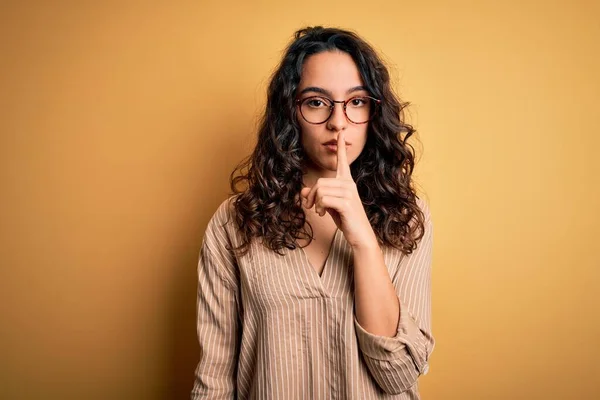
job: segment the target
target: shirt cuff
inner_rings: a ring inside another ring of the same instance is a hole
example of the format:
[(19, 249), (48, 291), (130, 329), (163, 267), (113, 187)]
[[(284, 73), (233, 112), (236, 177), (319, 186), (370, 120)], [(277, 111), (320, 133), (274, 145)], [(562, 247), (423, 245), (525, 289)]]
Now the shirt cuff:
[(390, 361), (400, 359), (407, 356), (412, 358), (418, 371), (422, 374), (427, 374), (429, 368), (427, 363), (428, 359), (428, 336), (419, 327), (411, 316), (408, 310), (402, 301), (400, 301), (400, 317), (395, 337), (390, 337), (377, 335), (367, 332), (358, 322), (355, 315), (354, 320), (359, 346), (364, 355), (372, 359), (384, 361)]

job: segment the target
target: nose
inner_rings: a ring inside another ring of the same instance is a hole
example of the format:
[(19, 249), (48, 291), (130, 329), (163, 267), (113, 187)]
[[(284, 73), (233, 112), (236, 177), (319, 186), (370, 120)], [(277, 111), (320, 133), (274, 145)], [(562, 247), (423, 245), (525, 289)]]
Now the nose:
[(347, 126), (348, 122), (345, 113), (344, 108), (344, 104), (334, 103), (333, 111), (330, 117), (327, 122), (327, 128), (334, 131), (339, 131), (343, 129)]

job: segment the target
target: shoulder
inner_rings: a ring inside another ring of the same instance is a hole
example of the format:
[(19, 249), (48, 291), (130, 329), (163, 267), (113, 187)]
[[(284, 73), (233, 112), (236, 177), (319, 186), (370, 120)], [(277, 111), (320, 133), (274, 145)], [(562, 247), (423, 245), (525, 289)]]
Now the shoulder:
[(431, 213), (429, 205), (427, 201), (421, 197), (417, 197), (416, 200), (417, 205), (422, 212), (424, 216), (424, 223), (426, 226), (431, 225)]
[(214, 212), (209, 222), (209, 226), (215, 225), (224, 226), (233, 222), (234, 217), (235, 213), (234, 202), (238, 195), (234, 195), (227, 198), (220, 203)]
[(206, 236), (216, 236), (225, 239), (229, 242), (238, 242), (235, 239), (238, 231), (235, 216), (235, 211), (234, 204), (235, 200), (238, 195), (234, 195), (225, 199), (219, 204), (209, 220), (205, 233)]

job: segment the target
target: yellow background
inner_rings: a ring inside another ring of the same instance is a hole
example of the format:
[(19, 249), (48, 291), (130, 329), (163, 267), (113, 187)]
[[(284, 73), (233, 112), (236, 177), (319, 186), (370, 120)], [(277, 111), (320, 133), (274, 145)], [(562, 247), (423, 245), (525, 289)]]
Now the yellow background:
[(265, 86), (293, 32), (305, 24), (323, 24), (355, 29), (375, 46), (390, 64), (395, 86), (403, 99), (412, 102), (410, 119), (420, 131), (419, 164), (415, 176), (431, 205), (435, 226), (433, 293), (433, 328), (437, 341), (429, 374), (421, 379), (423, 399), (600, 399), (599, 231), (600, 115), (600, 5), (591, 1), (346, 1), (244, 2), (3, 2), (0, 8), (1, 77), (0, 106), (0, 222), (0, 319), (0, 396), (4, 399), (187, 399), (198, 354), (195, 336), (195, 269), (204, 227), (219, 203), (227, 196), (229, 172), (252, 149), (257, 118), (264, 103)]

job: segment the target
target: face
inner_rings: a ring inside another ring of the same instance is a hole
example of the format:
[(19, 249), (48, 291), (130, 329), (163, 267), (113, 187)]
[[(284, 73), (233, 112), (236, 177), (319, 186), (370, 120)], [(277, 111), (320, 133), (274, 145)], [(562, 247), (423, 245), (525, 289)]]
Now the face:
[[(300, 113), (299, 105), (297, 108), (297, 116), (301, 131), (301, 139), (304, 150), (308, 158), (307, 173), (318, 176), (329, 177), (335, 177), (337, 165), (337, 147), (325, 144), (331, 141), (336, 141), (340, 131), (345, 130), (347, 157), (350, 164), (358, 158), (366, 143), (368, 123), (358, 124), (352, 122), (347, 119), (341, 103), (335, 103), (334, 110), (327, 122), (320, 124), (312, 124), (306, 121)], [(363, 83), (356, 65), (350, 55), (344, 52), (332, 51), (319, 53), (309, 57), (303, 64), (301, 79), (297, 92), (301, 100), (314, 96), (339, 101), (344, 101), (357, 96), (366, 96), (370, 94), (362, 87)], [(323, 106), (317, 99), (313, 106)]]

